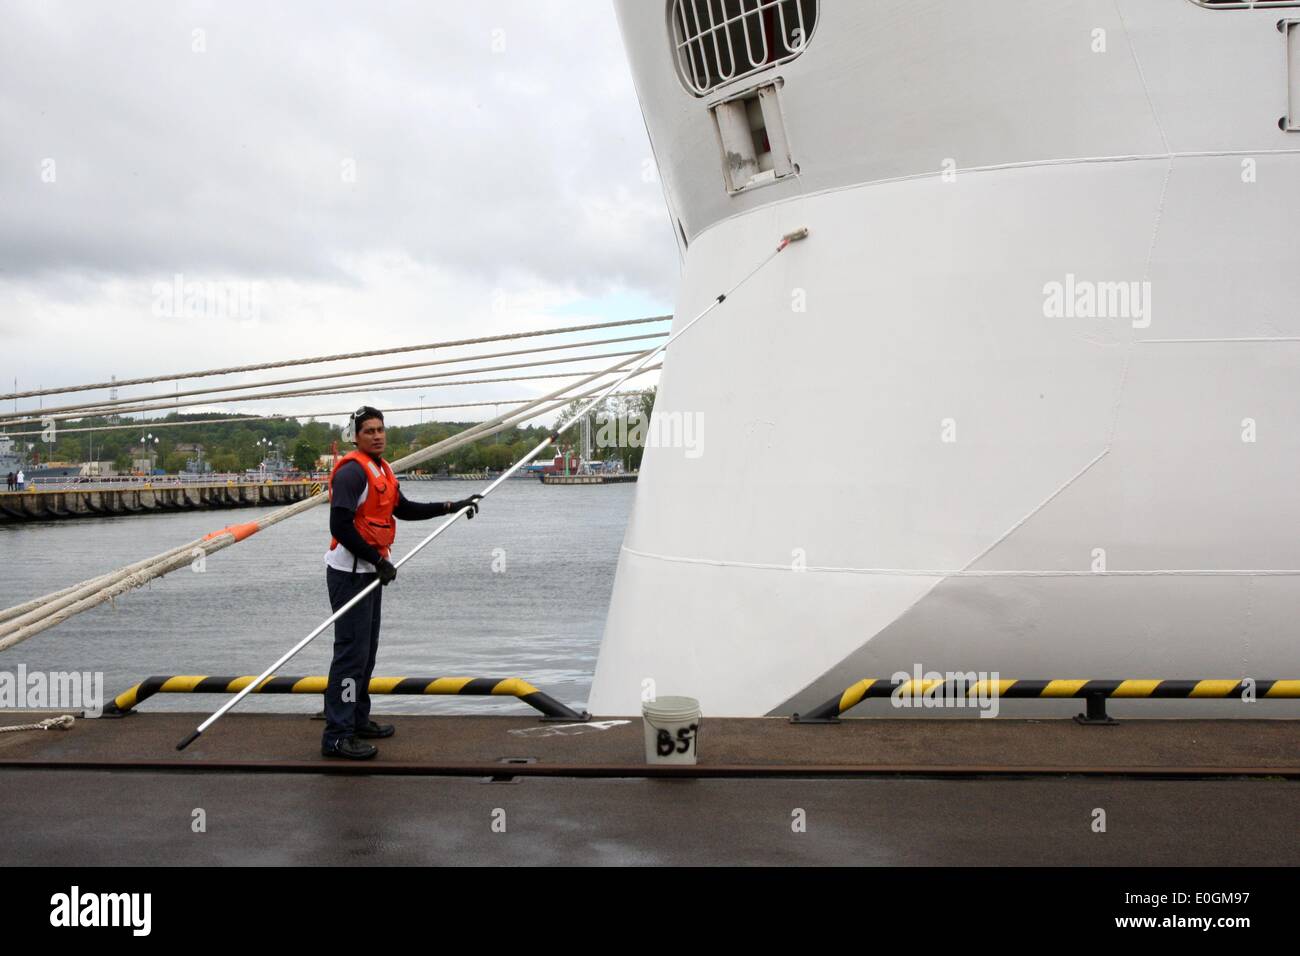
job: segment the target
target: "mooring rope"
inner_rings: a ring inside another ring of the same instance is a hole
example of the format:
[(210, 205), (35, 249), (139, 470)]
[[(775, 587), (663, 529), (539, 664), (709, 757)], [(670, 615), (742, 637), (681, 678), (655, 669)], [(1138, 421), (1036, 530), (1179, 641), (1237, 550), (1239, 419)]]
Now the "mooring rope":
[(495, 335), (341, 354), (319, 356), (146, 377), (41, 389), (0, 394), (0, 401), (79, 391), (113, 388), (164, 381), (222, 375), (300, 365), (339, 361), (400, 353), (574, 332), (672, 320), (671, 314), (642, 318)]
[[(538, 378), (557, 378), (582, 376), (587, 372), (547, 372), (542, 375), (524, 375), (489, 378), (464, 378), (454, 381), (418, 381), (422, 378), (441, 378), (481, 372), (505, 371), (514, 368), (535, 368), (539, 365), (555, 365), (644, 354), (638, 351), (600, 352), (594, 355), (576, 355), (566, 359), (548, 359), (543, 362), (525, 362), (503, 365), (487, 365), (481, 368), (462, 368), (452, 372), (430, 372), (428, 376), (415, 375), (356, 382), (340, 382), (315, 388), (291, 389), (286, 392), (262, 392), (249, 395), (219, 395), (182, 402), (158, 402), (153, 405), (94, 405), (61, 414), (43, 411), (38, 417), (0, 419), (4, 425), (34, 421), (81, 419), (91, 415), (120, 415), (124, 412), (149, 411), (176, 411), (202, 405), (232, 405), (239, 402), (259, 402), (282, 398), (321, 397), (325, 395), (344, 395), (362, 392), (411, 392), (418, 389), (439, 389), (459, 385), (482, 385), (492, 382), (526, 381)], [(115, 399), (118, 403), (135, 401), (135, 399)], [(407, 382), (402, 385), (391, 385), (390, 382)]]
[[(276, 510), (254, 522), (225, 529), (118, 570), (89, 580), (19, 606), (28, 609), (24, 614), (14, 607), (0, 614), (0, 651), (6, 650), (74, 616), (126, 592), (232, 545), (254, 533), (308, 510), (328, 500), (328, 496), (323, 492)], [(588, 397), (606, 387), (604, 382), (577, 394), (568, 394), (574, 389), (625, 369), (638, 359), (627, 359), (607, 369), (589, 374), (583, 381), (563, 386), (519, 409), (512, 410), (390, 463), (396, 473), (531, 419), (559, 409), (573, 401)], [(637, 371), (637, 375), (662, 368), (660, 363)], [(638, 354), (641, 359), (654, 355), (661, 347)]]
[[(245, 383), (223, 385), (175, 392), (133, 396), (126, 398), (92, 401), (60, 406), (50, 406), (40, 409), (41, 418), (57, 413), (91, 409), (105, 409), (126, 404), (157, 401), (174, 406), (177, 399), (199, 395), (218, 395), (222, 393), (364, 375), (525, 355), (664, 337), (667, 333), (661, 332), (569, 343), (552, 346), (470, 355), (424, 362), (405, 363), (354, 370), (324, 372), (312, 375)], [(514, 365), (506, 365), (477, 369), (464, 369), (441, 374), (450, 375), (500, 370), (579, 361), (590, 358), (611, 357), (629, 353), (605, 353), (605, 354), (546, 360)], [(427, 376), (423, 374), (379, 381), (383, 383), (413, 380)], [(321, 388), (346, 385), (350, 383), (322, 383)], [(202, 403), (186, 402), (186, 406)], [(429, 372), (429, 377), (441, 377)]]
[[(179, 420), (146, 419), (134, 420), (127, 424), (62, 428), (57, 429), (60, 434), (108, 431), (138, 430), (143, 426), (151, 430), (172, 427), (181, 427), (222, 423), (268, 421), (316, 418), (346, 417), (353, 414), (354, 409), (333, 411), (304, 413), (285, 413), (269, 415), (238, 415), (234, 417)], [(386, 407), (382, 410), (386, 413), (409, 411), (425, 411), (492, 406), (521, 405), (531, 402), (531, 398), (505, 398), (496, 400)], [(8, 437), (33, 437), (42, 435), (43, 431), (32, 431), (20, 432), (6, 431)], [(619, 392), (615, 396), (646, 394), (644, 389)], [(433, 421), (421, 424), (438, 424)]]
[[(603, 391), (605, 395), (581, 409), (583, 415), (628, 379), (662, 367), (662, 362), (651, 367), (646, 364), (722, 303), (794, 242), (807, 237), (808, 229), (802, 228), (784, 235), (776, 248), (665, 341), (630, 358), (593, 373), (581, 381), (565, 385), (519, 409), (513, 410), (390, 463), (397, 473), (465, 444)], [(4, 650), (110, 598), (189, 563), (198, 555), (175, 548), (161, 555), (58, 592), (64, 596), (50, 605), (11, 619), (0, 626), (0, 650)], [(316, 506), (328, 499), (324, 491), (275, 511), (254, 522), (228, 527), (205, 537), (197, 548), (205, 556), (245, 539), (256, 532)], [(487, 487), (486, 494), (545, 447), (545, 442)], [(569, 393), (605, 376), (622, 373), (613, 383), (602, 383), (576, 396)], [(459, 512), (397, 563), (404, 562), (459, 517)], [(216, 713), (190, 737), (190, 741), (241, 699), (242, 695)], [(559, 426), (549, 440), (553, 441), (578, 419)], [(326, 625), (322, 625), (300, 644), (289, 656), (315, 636)], [(105, 586), (97, 586), (97, 580), (106, 580)]]

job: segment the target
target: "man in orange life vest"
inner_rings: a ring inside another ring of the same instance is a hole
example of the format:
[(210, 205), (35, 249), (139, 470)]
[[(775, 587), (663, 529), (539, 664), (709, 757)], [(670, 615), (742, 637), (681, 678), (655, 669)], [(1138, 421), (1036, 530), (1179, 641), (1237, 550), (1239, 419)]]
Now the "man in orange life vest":
[[(351, 416), (350, 429), (357, 448), (336, 462), (330, 477), (330, 548), (326, 555), (328, 594), (335, 612), (377, 577), (384, 587), (396, 578), (396, 569), (389, 559), (396, 528), (395, 520), (425, 520), (469, 508), (468, 519), (478, 511), (480, 494), (458, 501), (426, 503), (410, 501), (400, 492), (397, 477), (382, 456), (387, 440), (382, 412), (373, 407), (363, 406)], [(374, 589), (336, 622), (334, 648), (325, 697), (326, 726), (322, 738), (322, 755), (362, 760), (376, 756), (378, 749), (364, 740), (392, 736), (393, 725), (381, 725), (370, 718), (369, 682), (374, 670), (380, 626), (382, 587)]]

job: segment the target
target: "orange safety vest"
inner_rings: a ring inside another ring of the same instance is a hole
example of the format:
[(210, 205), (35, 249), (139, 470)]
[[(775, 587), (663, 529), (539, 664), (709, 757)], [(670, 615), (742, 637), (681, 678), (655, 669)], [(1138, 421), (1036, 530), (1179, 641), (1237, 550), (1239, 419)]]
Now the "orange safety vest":
[[(332, 486), (335, 475), (340, 467), (349, 460), (357, 461), (362, 467), (368, 482), (368, 493), (355, 513), (354, 524), (363, 539), (377, 550), (387, 560), (395, 535), (396, 528), (393, 512), (398, 502), (398, 480), (388, 463), (381, 458), (377, 465), (371, 456), (355, 449), (335, 463), (330, 476), (330, 496), (332, 501)], [(334, 550), (340, 542), (331, 536), (330, 550)]]

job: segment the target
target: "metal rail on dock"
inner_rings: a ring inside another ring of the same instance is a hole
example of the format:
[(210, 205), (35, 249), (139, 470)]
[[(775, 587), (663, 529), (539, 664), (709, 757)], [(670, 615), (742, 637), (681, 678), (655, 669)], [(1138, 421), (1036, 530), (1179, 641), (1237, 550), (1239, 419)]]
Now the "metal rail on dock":
[[(422, 677), (372, 677), (369, 684), (369, 693), (373, 695), (455, 695), (512, 696), (538, 710), (546, 720), (588, 721), (590, 713), (575, 711), (520, 678)], [(103, 709), (104, 716), (125, 716), (142, 702), (158, 693), (238, 693), (256, 679), (255, 675), (237, 677), (173, 675), (149, 677), (119, 695)], [(276, 676), (268, 679), (251, 693), (258, 694), (324, 694), (327, 684), (326, 676)]]
[(1097, 680), (1075, 679), (1041, 680), (975, 680), (959, 677), (947, 679), (910, 679), (899, 682), (888, 679), (873, 678), (861, 680), (807, 714), (792, 714), (791, 723), (837, 723), (840, 716), (868, 698), (907, 698), (912, 705), (920, 705), (925, 699), (978, 701), (992, 699), (1085, 699), (1087, 711), (1074, 719), (1083, 724), (1115, 724), (1106, 711), (1106, 699), (1300, 699), (1300, 680), (1204, 679), (1153, 680), (1148, 679)]

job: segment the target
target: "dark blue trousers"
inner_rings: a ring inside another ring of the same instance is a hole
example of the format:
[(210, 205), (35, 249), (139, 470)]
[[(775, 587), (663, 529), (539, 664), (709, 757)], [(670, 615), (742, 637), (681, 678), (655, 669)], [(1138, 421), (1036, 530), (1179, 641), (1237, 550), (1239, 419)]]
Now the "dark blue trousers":
[[(326, 725), (321, 742), (326, 746), (353, 735), (357, 726), (364, 726), (370, 718), (371, 704), (368, 687), (375, 665), (380, 628), (382, 587), (375, 588), (334, 624), (334, 646), (325, 699)], [(335, 612), (378, 576), (373, 573), (353, 574), (327, 566), (327, 584), (331, 607)]]

